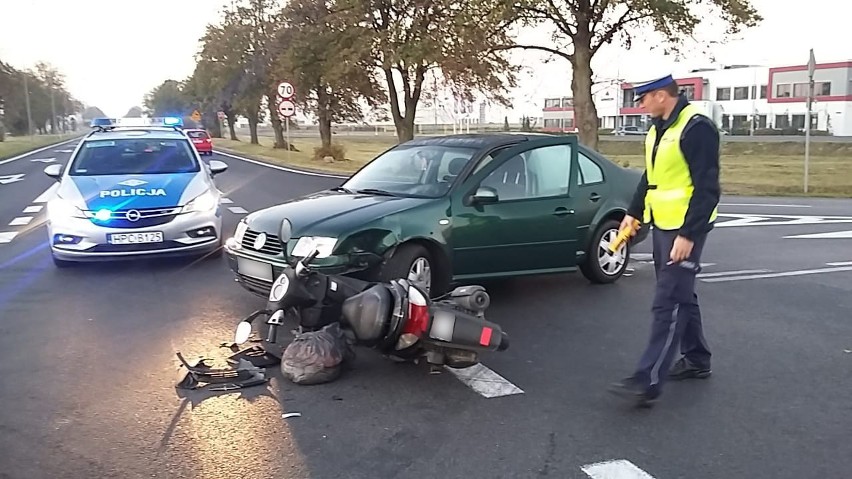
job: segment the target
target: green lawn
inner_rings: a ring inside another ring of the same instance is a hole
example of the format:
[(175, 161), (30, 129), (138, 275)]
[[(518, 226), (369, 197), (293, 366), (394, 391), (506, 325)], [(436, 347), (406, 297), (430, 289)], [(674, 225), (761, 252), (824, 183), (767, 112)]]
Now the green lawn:
[[(725, 142), (723, 146), (721, 179), (724, 194), (750, 195), (795, 196), (803, 195), (804, 142)], [(396, 144), (395, 136), (336, 136), (333, 140), (345, 148), (347, 161), (329, 162), (312, 158), (314, 149), (319, 146), (319, 138), (292, 138), (293, 144), (300, 152), (290, 152), (272, 149), (272, 138), (260, 136), (260, 145), (250, 145), (247, 138), (237, 142), (214, 138), (214, 147), (228, 149), (279, 164), (337, 173), (352, 173), (382, 151)], [(812, 142), (809, 169), (809, 196), (852, 197), (852, 143)], [(600, 151), (613, 160), (625, 166), (644, 168), (641, 140), (633, 141), (613, 141), (602, 137), (599, 147)]]
[(0, 160), (10, 158), (35, 149), (75, 137), (81, 136), (85, 133), (81, 131), (77, 133), (64, 135), (35, 135), (31, 137), (18, 137), (6, 136), (4, 141), (0, 142)]

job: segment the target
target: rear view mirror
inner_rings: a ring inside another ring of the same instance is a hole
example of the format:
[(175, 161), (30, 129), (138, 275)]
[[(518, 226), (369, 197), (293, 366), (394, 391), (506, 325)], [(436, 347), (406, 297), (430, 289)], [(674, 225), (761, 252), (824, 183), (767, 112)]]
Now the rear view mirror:
[(479, 187), (476, 191), (472, 197), (472, 202), (478, 204), (485, 204), (496, 203), (499, 199), (498, 193), (494, 188), (488, 187)]
[(210, 169), (212, 174), (215, 175), (222, 173), (228, 169), (228, 165), (222, 161), (216, 160), (211, 160), (209, 163)]
[(62, 172), (62, 165), (58, 164), (48, 165), (44, 170), (44, 173), (48, 176), (57, 180), (61, 178)]

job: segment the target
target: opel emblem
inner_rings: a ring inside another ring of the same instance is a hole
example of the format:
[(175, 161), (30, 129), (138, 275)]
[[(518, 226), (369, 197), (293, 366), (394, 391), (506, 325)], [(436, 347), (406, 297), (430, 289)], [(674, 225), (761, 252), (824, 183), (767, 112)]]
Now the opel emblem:
[(141, 218), (141, 214), (139, 211), (135, 210), (129, 210), (125, 215), (127, 220), (133, 222), (137, 221)]
[(259, 250), (264, 246), (266, 241), (267, 237), (265, 233), (260, 233), (256, 238), (253, 244), (254, 249)]

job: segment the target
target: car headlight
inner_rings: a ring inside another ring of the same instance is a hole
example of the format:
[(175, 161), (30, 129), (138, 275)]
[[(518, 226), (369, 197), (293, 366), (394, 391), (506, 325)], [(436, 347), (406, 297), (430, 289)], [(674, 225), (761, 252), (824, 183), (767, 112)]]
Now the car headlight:
[(82, 210), (69, 201), (56, 195), (55, 197), (47, 202), (47, 212), (48, 218), (67, 218), (69, 217), (85, 219), (86, 217)]
[(337, 242), (337, 238), (323, 237), (301, 237), (297, 242), (293, 249), (292, 256), (305, 257), (311, 253), (314, 249), (318, 250), (317, 258), (324, 258), (330, 256)]
[(242, 243), (244, 236), (248, 228), (246, 221), (240, 221), (237, 226), (234, 234), (234, 238), (237, 243), (240, 244)]
[(181, 211), (182, 213), (199, 212), (208, 212), (214, 210), (218, 205), (218, 199), (211, 189), (206, 191), (186, 204)]
[(287, 292), (289, 287), (289, 279), (285, 274), (281, 274), (276, 280), (273, 284), (270, 290), (269, 299), (270, 302), (277, 302), (281, 300)]

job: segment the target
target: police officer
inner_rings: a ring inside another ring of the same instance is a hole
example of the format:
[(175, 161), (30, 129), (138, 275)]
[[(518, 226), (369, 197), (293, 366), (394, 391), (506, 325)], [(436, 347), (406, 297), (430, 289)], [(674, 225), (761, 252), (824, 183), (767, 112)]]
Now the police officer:
[[(714, 122), (680, 93), (672, 76), (668, 75), (635, 88), (635, 101), (651, 115), (653, 121), (644, 143), (646, 169), (621, 228), (630, 228), (635, 236), (634, 224), (638, 219), (640, 227), (652, 225), (653, 254), (656, 274), (656, 289), (652, 307), (653, 320), (649, 342), (633, 374), (623, 381), (613, 384), (609, 391), (635, 401), (638, 405), (647, 406), (658, 400), (666, 376), (672, 379), (705, 378), (710, 375), (710, 352), (702, 330), (702, 318), (694, 287), (706, 238), (717, 216), (717, 205), (720, 197), (719, 168), (720, 145), (719, 132)], [(678, 345), (682, 356), (673, 364)]]

